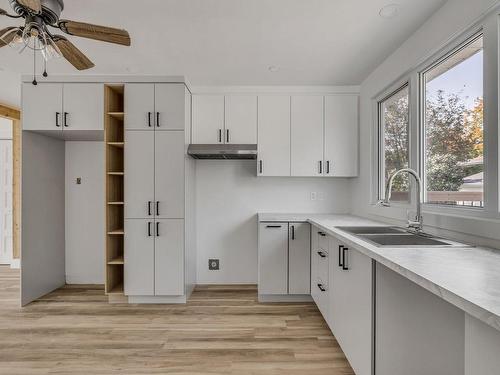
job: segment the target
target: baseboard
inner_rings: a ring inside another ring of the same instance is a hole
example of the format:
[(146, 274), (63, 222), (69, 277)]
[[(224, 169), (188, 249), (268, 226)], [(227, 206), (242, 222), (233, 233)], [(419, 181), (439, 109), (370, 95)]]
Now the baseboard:
[(182, 304), (186, 303), (186, 296), (184, 295), (182, 296), (128, 296), (128, 303), (133, 304)]
[(20, 259), (14, 259), (11, 261), (10, 268), (13, 269), (20, 269), (21, 264)]
[(259, 302), (265, 302), (263, 303), (270, 302), (312, 302), (313, 300), (311, 296), (312, 295), (277, 295), (259, 294), (258, 297)]

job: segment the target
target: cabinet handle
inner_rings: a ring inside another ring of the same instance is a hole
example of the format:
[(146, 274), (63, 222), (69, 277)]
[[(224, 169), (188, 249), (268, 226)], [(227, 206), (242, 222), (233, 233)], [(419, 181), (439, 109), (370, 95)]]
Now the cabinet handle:
[(317, 254), (322, 258), (326, 258), (327, 256), (324, 252), (320, 251), (318, 251)]
[(148, 237), (151, 237), (152, 233), (151, 235), (151, 224), (153, 223), (149, 222), (148, 223)]
[(222, 129), (219, 129), (218, 134), (218, 142), (221, 143), (222, 143)]
[(325, 292), (326, 290), (326, 288), (322, 285), (324, 284), (318, 283), (317, 285), (320, 290), (320, 291)]
[(327, 235), (323, 232), (318, 232), (319, 235), (323, 237), (324, 237)]
[(347, 264), (347, 260), (348, 252), (349, 249), (347, 247), (343, 247), (342, 252), (342, 269), (347, 271), (349, 268)]
[(266, 225), (266, 228), (282, 228), (282, 226), (280, 225)]
[(149, 127), (153, 126), (151, 124), (151, 120), (152, 112), (148, 112), (148, 127)]
[(148, 215), (150, 216), (152, 215), (151, 206), (152, 205), (152, 201), (148, 201)]
[(262, 174), (263, 172), (263, 161), (261, 160), (259, 160), (259, 173)]
[(329, 159), (326, 163), (326, 174), (330, 174), (330, 162)]
[(69, 114), (68, 112), (64, 112), (64, 127), (68, 127), (69, 125), (67, 123), (67, 119)]
[(156, 215), (158, 216), (160, 215), (159, 210), (159, 201), (157, 201), (156, 204)]
[(60, 112), (56, 112), (56, 127), (60, 127), (61, 126), (59, 122)]
[(230, 141), (230, 132), (228, 128), (226, 131), (226, 142), (229, 143)]
[(319, 161), (319, 174), (321, 174), (323, 173), (322, 170), (323, 172), (322, 161)]
[(342, 257), (343, 251), (344, 246), (343, 245), (339, 245), (338, 252), (338, 265), (339, 267), (343, 267)]
[(158, 222), (156, 222), (156, 236), (159, 237), (160, 235), (159, 231), (159, 227), (160, 223)]
[(293, 224), (291, 227), (291, 240), (295, 240), (295, 228)]
[(159, 127), (160, 127), (160, 113), (158, 112), (156, 112), (156, 126)]

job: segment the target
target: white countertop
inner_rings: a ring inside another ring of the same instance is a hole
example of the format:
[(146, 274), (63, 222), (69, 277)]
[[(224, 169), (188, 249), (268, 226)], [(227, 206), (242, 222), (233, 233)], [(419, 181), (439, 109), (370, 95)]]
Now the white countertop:
[(387, 225), (387, 224), (349, 215), (283, 214), (262, 213), (258, 215), (259, 221), (266, 222), (307, 221), (329, 234), (337, 237), (348, 245), (354, 248), (385, 266), (398, 273), (471, 315), (495, 328), (500, 331), (500, 251), (480, 247), (446, 248), (400, 248), (378, 247), (355, 236), (336, 228), (340, 226), (354, 226)]

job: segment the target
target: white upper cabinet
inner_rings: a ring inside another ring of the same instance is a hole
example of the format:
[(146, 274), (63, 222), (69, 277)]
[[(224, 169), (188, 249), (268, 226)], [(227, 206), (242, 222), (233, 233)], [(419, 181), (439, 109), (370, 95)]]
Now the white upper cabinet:
[(324, 137), (323, 133), (324, 125), (324, 96), (292, 96), (291, 101), (291, 176), (321, 176), (324, 170), (323, 155), (323, 141)]
[(186, 89), (184, 84), (155, 84), (155, 117), (154, 122), (157, 130), (184, 130), (185, 116), (185, 93)]
[(257, 97), (249, 95), (233, 95), (225, 97), (225, 143), (238, 144), (257, 144)]
[(258, 160), (257, 167), (259, 176), (290, 176), (290, 96), (271, 96), (258, 96)]
[(340, 177), (354, 177), (358, 175), (358, 95), (337, 95), (335, 96), (325, 96), (325, 103), (325, 176)]
[(154, 106), (155, 102), (155, 84), (139, 84), (133, 83), (131, 84), (126, 84), (124, 97), (125, 103), (125, 129), (130, 130), (153, 130), (155, 123), (155, 110)]
[(104, 88), (102, 84), (80, 84), (65, 84), (63, 90), (63, 108), (64, 106), (63, 121), (64, 131), (70, 130), (73, 131), (91, 130), (104, 131)]
[(62, 130), (63, 98), (63, 84), (40, 84), (36, 86), (29, 83), (24, 83), (22, 87), (22, 122), (24, 130), (43, 131), (58, 131)]
[(193, 130), (192, 139), (192, 143), (197, 144), (209, 144), (224, 143), (224, 95), (193, 95), (192, 100), (192, 124)]

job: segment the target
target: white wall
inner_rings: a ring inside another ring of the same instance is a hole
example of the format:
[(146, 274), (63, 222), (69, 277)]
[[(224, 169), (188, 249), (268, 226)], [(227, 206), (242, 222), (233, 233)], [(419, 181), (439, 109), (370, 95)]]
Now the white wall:
[[(66, 180), (65, 184), (66, 216), (65, 236), (66, 240), (66, 284), (104, 284), (105, 214), (105, 194), (104, 190), (105, 182), (105, 151), (103, 142), (78, 142), (66, 142), (66, 156), (65, 160)], [(78, 177), (82, 179), (80, 186), (75, 182)]]
[(3, 71), (0, 70), (0, 103), (6, 105), (11, 106), (17, 108), (21, 108), (21, 75), (18, 73)]
[[(386, 209), (371, 205), (371, 190), (373, 174), (377, 172), (371, 169), (375, 155), (372, 139), (376, 135), (372, 133), (374, 121), (373, 114), (373, 98), (379, 94), (403, 75), (420, 64), (473, 24), (478, 18), (499, 2), (498, 0), (455, 0), (448, 2), (437, 12), (410, 38), (370, 75), (363, 83), (361, 87), (360, 130), (360, 176), (353, 181), (352, 210), (355, 214), (402, 223), (406, 218), (406, 207)], [(499, 232), (492, 229), (498, 222), (487, 223), (483, 220), (470, 220), (458, 215), (431, 214), (424, 212), (424, 222), (433, 225), (430, 229), (443, 234), (453, 234), (456, 238), (494, 246), (500, 243), (495, 239), (488, 238), (488, 233)]]
[[(280, 178), (256, 177), (256, 161), (228, 161), (196, 160), (197, 242), (198, 284), (217, 283), (257, 283), (257, 212), (307, 213), (349, 213), (351, 199), (349, 179), (316, 178)], [(208, 271), (208, 258), (220, 258), (220, 271)], [(310, 201), (311, 192), (316, 192), (318, 196), (323, 194), (323, 200)]]

